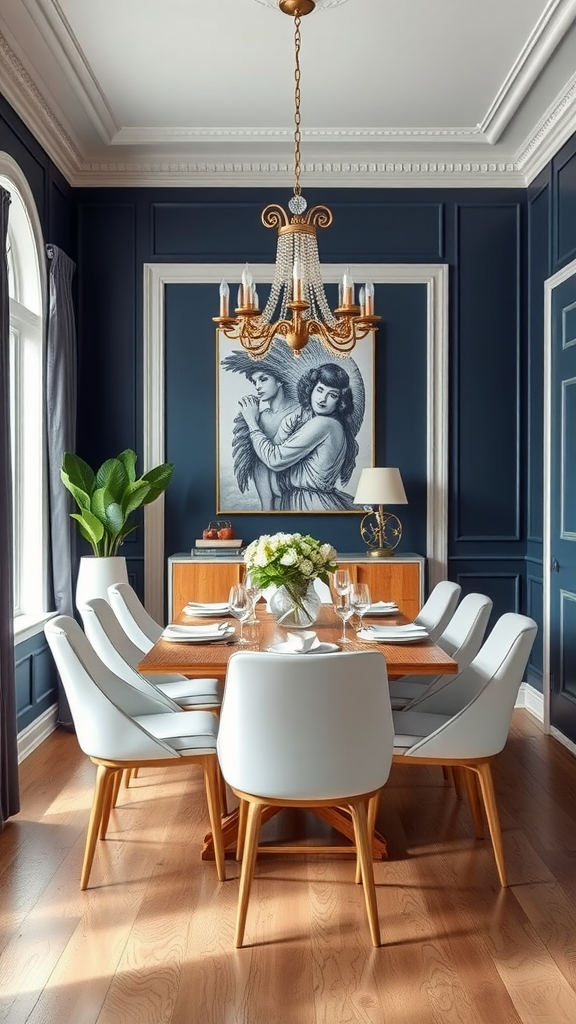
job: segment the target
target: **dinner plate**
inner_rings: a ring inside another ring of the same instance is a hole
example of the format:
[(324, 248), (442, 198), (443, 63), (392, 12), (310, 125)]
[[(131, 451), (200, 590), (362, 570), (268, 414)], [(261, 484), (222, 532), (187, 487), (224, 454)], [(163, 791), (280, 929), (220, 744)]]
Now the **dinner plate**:
[(376, 634), (367, 630), (360, 630), (356, 633), (358, 638), (371, 642), (393, 644), (412, 644), (426, 641), (428, 639), (428, 634), (419, 632), (412, 634), (391, 634)]
[(215, 617), (230, 615), (229, 603), (208, 603), (196, 604), (190, 601), (183, 609), (184, 613), (191, 616), (208, 616)]
[(185, 626), (183, 632), (179, 633), (165, 630), (161, 638), (169, 643), (217, 643), (222, 640), (229, 640), (236, 632), (232, 625), (226, 630), (220, 630), (208, 633), (197, 633), (187, 632)]
[(376, 602), (369, 606), (365, 613), (368, 616), (394, 615), (399, 614), (399, 608), (394, 602)]
[(267, 648), (269, 652), (281, 654), (306, 655), (312, 654), (329, 653), (340, 650), (339, 646), (335, 643), (321, 642), (317, 645), (304, 652), (296, 650), (286, 641), (274, 644)]

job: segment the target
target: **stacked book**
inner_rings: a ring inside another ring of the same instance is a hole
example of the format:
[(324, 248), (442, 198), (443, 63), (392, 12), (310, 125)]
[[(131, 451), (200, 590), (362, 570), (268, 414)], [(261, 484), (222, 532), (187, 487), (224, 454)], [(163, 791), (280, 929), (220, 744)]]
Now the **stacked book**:
[(222, 556), (239, 555), (243, 553), (242, 545), (243, 541), (240, 539), (230, 539), (226, 540), (212, 539), (197, 539), (194, 546), (191, 550), (191, 555), (202, 557)]

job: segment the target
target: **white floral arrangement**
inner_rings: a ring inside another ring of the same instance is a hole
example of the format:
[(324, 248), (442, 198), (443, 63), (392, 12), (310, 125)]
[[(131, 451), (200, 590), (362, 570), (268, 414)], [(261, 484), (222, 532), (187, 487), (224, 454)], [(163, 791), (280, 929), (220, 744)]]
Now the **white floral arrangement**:
[(248, 573), (258, 587), (264, 589), (272, 585), (283, 586), (292, 592), (300, 590), (311, 581), (317, 578), (329, 584), (329, 574), (337, 569), (337, 554), (332, 545), (321, 542), (309, 535), (282, 533), (272, 535), (263, 535), (249, 544), (245, 551), (244, 558)]

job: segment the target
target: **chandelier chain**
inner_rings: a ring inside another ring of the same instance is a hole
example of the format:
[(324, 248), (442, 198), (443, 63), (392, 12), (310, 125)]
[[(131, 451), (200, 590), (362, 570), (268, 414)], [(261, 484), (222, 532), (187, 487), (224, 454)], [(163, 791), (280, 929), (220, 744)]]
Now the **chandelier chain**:
[(294, 138), (295, 150), (295, 173), (294, 196), (301, 196), (301, 190), (300, 179), (301, 173), (301, 157), (300, 152), (301, 134), (300, 127), (301, 123), (300, 106), (301, 93), (300, 88), (301, 77), (300, 66), (300, 60), (301, 36), (300, 29), (301, 19), (298, 14), (295, 18), (295, 34), (294, 38), (295, 48), (295, 114), (294, 118), (295, 126)]

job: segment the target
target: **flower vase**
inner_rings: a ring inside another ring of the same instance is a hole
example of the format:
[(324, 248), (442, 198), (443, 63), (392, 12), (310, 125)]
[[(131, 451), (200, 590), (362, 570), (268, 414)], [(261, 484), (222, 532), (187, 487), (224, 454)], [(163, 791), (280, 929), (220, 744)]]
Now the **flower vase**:
[(279, 586), (269, 598), (269, 609), (275, 620), (280, 626), (291, 629), (296, 628), (307, 628), (315, 622), (318, 616), (322, 603), (321, 599), (316, 590), (312, 580), (299, 583), (293, 582)]

